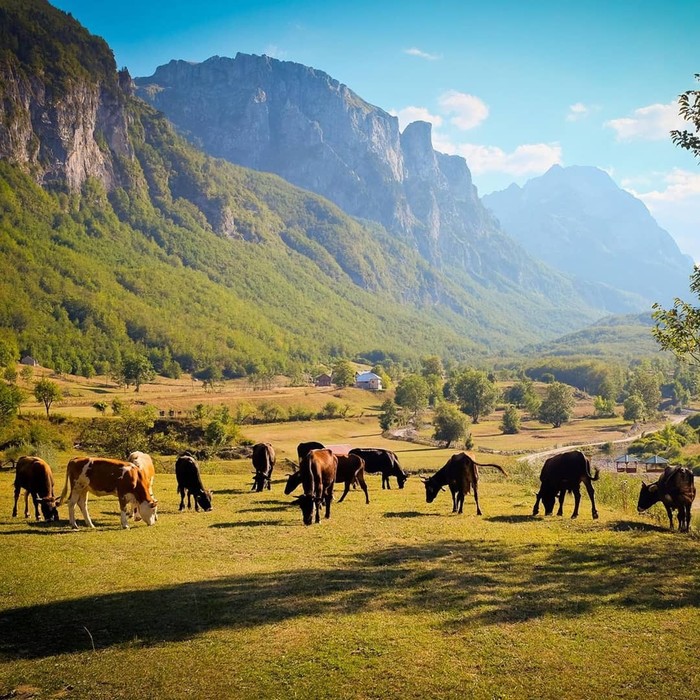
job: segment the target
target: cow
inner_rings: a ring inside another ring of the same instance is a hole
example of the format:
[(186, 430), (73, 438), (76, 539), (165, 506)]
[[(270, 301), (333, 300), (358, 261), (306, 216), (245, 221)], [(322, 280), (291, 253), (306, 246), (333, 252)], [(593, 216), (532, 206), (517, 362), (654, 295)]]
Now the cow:
[[(351, 485), (358, 483), (365, 494), (366, 500), (366, 505), (370, 502), (366, 483), (364, 479), (364, 461), (357, 455), (336, 455), (337, 459), (336, 483), (344, 483), (344, 491), (338, 502), (342, 502), (348, 493)], [(287, 483), (285, 487), (285, 495), (290, 495), (302, 482), (301, 473), (298, 469), (288, 476)]]
[(691, 507), (696, 494), (694, 483), (694, 477), (692, 471), (684, 467), (675, 466), (666, 468), (659, 480), (649, 485), (642, 483), (638, 503), (638, 512), (643, 512), (657, 502), (662, 502), (666, 508), (671, 530), (674, 529), (672, 510), (676, 509), (678, 513), (678, 523), (679, 531), (685, 532), (689, 530), (691, 515)]
[(300, 463), (299, 470), (304, 493), (295, 500), (302, 510), (303, 521), (306, 526), (311, 525), (315, 516), (315, 522), (319, 524), (321, 503), (325, 500), (326, 511), (325, 518), (330, 518), (331, 505), (337, 469), (338, 459), (329, 449), (316, 449), (308, 452)]
[(150, 526), (155, 523), (157, 502), (150, 494), (148, 480), (144, 472), (134, 464), (123, 460), (94, 457), (81, 457), (71, 459), (67, 466), (65, 484), (57, 505), (62, 504), (70, 487), (70, 495), (68, 501), (69, 519), (72, 529), (78, 529), (75, 517), (75, 505), (79, 506), (87, 526), (95, 527), (89, 515), (87, 507), (88, 494), (92, 493), (97, 496), (114, 495), (118, 497), (120, 507), (121, 525), (123, 529), (128, 529), (128, 512), (136, 505), (144, 522)]
[(589, 459), (581, 451), (575, 450), (555, 455), (546, 460), (541, 470), (540, 477), (541, 484), (533, 510), (533, 516), (538, 514), (540, 500), (545, 508), (545, 515), (551, 515), (557, 498), (559, 502), (558, 516), (562, 516), (564, 499), (567, 491), (573, 493), (575, 504), (572, 519), (577, 517), (581, 498), (580, 489), (580, 483), (584, 484), (592, 504), (592, 518), (596, 520), (599, 516), (595, 503), (594, 489), (592, 483), (599, 478), (599, 471), (597, 467), (592, 473)]
[(17, 516), (17, 503), (21, 489), (25, 489), (25, 508), (24, 517), (29, 518), (28, 500), (31, 493), (35, 509), (36, 521), (40, 520), (39, 510), (40, 506), (44, 521), (59, 521), (59, 516), (54, 495), (54, 481), (51, 468), (48, 463), (38, 457), (30, 456), (23, 456), (17, 461), (15, 469), (13, 518)]
[(381, 472), (382, 476), (382, 489), (391, 489), (389, 476), (396, 476), (399, 489), (403, 489), (406, 480), (408, 476), (401, 467), (397, 455), (393, 452), (385, 449), (375, 448), (354, 448), (350, 450), (350, 454), (355, 454), (359, 456), (365, 461), (365, 473), (374, 473)]
[(300, 464), (301, 461), (311, 449), (324, 449), (325, 446), (319, 442), (311, 441), (309, 442), (298, 443), (297, 450), (298, 460)]
[(212, 511), (212, 501), (213, 491), (204, 489), (198, 465), (192, 454), (188, 452), (183, 452), (176, 461), (175, 469), (177, 484), (177, 491), (181, 498), (179, 506), (180, 511), (184, 510), (184, 505), (185, 493), (187, 493), (187, 508), (191, 509), (191, 499), (194, 498), (195, 507), (195, 511), (199, 511), (200, 506), (206, 512)]
[(270, 443), (258, 443), (253, 446), (252, 459), (254, 470), (254, 477), (252, 489), (258, 492), (262, 492), (266, 484), (268, 489), (271, 490), (271, 477), (276, 459), (275, 451)]
[(422, 478), (426, 491), (426, 502), (431, 503), (445, 486), (449, 486), (453, 501), (453, 513), (462, 514), (465, 495), (473, 490), (476, 506), (477, 515), (482, 515), (479, 504), (478, 495), (478, 467), (494, 467), (507, 476), (506, 472), (500, 465), (489, 463), (477, 463), (467, 454), (463, 452), (454, 454), (442, 468), (429, 478)]
[[(145, 453), (138, 451), (134, 451), (128, 456), (127, 460), (142, 469), (148, 481), (149, 494), (154, 498), (153, 486), (155, 475), (155, 469), (151, 456)], [(134, 508), (133, 514), (134, 520), (139, 520), (140, 516), (137, 508)]]

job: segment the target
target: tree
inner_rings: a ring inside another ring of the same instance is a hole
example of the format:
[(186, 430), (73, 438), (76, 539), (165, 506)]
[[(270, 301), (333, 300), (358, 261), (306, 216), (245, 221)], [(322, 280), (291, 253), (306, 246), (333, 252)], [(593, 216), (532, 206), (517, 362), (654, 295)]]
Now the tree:
[(602, 396), (596, 396), (594, 399), (594, 417), (598, 418), (613, 417), (615, 416), (615, 404), (613, 400), (605, 398)]
[(33, 378), (34, 372), (34, 367), (25, 365), (21, 368), (20, 375), (21, 379), (27, 384), (29, 384)]
[(118, 375), (119, 381), (127, 387), (134, 385), (137, 393), (140, 389), (141, 384), (150, 382), (155, 376), (155, 372), (148, 358), (142, 355), (135, 355), (124, 360)]
[(489, 380), (485, 372), (468, 368), (457, 377), (452, 390), (459, 402), (461, 411), (469, 415), (474, 423), (478, 423), (481, 416), (489, 414), (494, 408), (499, 395), (499, 391), (494, 383)]
[(355, 367), (347, 360), (340, 360), (333, 366), (332, 373), (332, 381), (340, 388), (342, 388), (353, 385), (355, 380)]
[(23, 399), (23, 395), (20, 389), (16, 386), (6, 384), (0, 381), (0, 425), (8, 424), (16, 415), (20, 405)]
[(395, 403), (411, 412), (414, 418), (428, 405), (429, 389), (427, 382), (421, 375), (411, 374), (403, 378), (397, 386), (395, 394)]
[[(693, 130), (675, 130), (671, 131), (671, 138), (674, 144), (692, 152), (695, 157), (700, 158), (700, 91), (696, 90), (689, 90), (679, 96), (678, 102), (679, 106), (679, 114), (685, 120), (691, 123)], [(700, 81), (700, 74), (695, 74), (696, 81)]]
[(446, 402), (442, 402), (437, 406), (433, 421), (434, 429), (434, 439), (448, 442), (446, 448), (450, 448), (452, 442), (457, 441), (466, 436), (468, 432), (467, 420), (463, 413), (453, 404)]
[(556, 428), (560, 427), (564, 422), (568, 422), (573, 414), (573, 408), (575, 403), (571, 388), (567, 385), (556, 381), (549, 385), (545, 397), (542, 401), (538, 414), (538, 418), (541, 422), (550, 423)]
[(194, 376), (201, 381), (205, 391), (214, 391), (215, 386), (223, 381), (223, 374), (221, 368), (215, 365), (210, 365), (205, 368), (195, 373)]
[(0, 367), (7, 367), (16, 363), (19, 358), (19, 350), (16, 339), (10, 335), (4, 335), (0, 340)]
[(59, 385), (46, 378), (42, 378), (35, 384), (34, 391), (34, 395), (37, 401), (44, 404), (48, 418), (51, 405), (55, 402), (59, 402), (62, 400), (63, 396)]
[(663, 377), (661, 373), (653, 368), (649, 362), (645, 361), (633, 372), (627, 383), (627, 390), (630, 395), (636, 394), (640, 396), (645, 405), (645, 416), (651, 416), (655, 414), (662, 397), (660, 388)]
[(108, 405), (105, 401), (100, 401), (93, 404), (93, 408), (99, 413), (104, 416), (106, 412)]
[(395, 402), (391, 399), (386, 399), (382, 404), (380, 408), (379, 421), (380, 426), (383, 431), (389, 430), (394, 425), (398, 422), (398, 410)]
[(15, 365), (8, 365), (4, 370), (4, 378), (7, 382), (12, 384), (16, 383), (18, 375)]
[(635, 421), (643, 420), (646, 416), (646, 407), (642, 397), (637, 394), (633, 394), (624, 401), (623, 419), (630, 421)]
[(500, 427), (504, 434), (517, 434), (520, 430), (520, 416), (515, 406), (509, 403), (504, 412)]
[(383, 389), (388, 390), (391, 386), (391, 379), (389, 375), (385, 370), (382, 365), (376, 365), (372, 367), (371, 371), (375, 374), (380, 377)]

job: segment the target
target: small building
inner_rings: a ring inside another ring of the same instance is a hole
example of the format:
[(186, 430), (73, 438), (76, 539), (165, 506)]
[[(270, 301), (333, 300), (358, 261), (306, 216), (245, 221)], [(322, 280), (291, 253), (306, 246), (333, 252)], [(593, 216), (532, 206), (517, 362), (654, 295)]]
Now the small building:
[(39, 365), (38, 361), (34, 358), (28, 355), (21, 358), (20, 363), (22, 363), (20, 364), (34, 367), (39, 366)]
[(315, 386), (320, 387), (330, 387), (332, 384), (332, 378), (328, 373), (323, 373), (315, 378), (314, 382)]
[(357, 388), (374, 391), (379, 391), (383, 390), (381, 378), (374, 373), (369, 371), (356, 375), (355, 386)]
[(643, 461), (647, 472), (663, 472), (669, 464), (668, 460), (658, 455), (655, 455)]
[(617, 472), (637, 473), (638, 458), (628, 454), (626, 454), (619, 457), (614, 460)]

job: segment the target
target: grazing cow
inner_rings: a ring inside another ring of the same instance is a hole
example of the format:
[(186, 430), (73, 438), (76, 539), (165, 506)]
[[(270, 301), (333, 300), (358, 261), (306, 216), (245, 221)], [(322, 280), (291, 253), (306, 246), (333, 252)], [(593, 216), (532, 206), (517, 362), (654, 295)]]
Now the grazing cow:
[(52, 471), (48, 463), (38, 457), (28, 456), (23, 456), (16, 462), (16, 472), (14, 484), (14, 505), (11, 517), (17, 517), (17, 503), (21, 489), (25, 489), (25, 518), (29, 517), (28, 499), (31, 494), (35, 509), (36, 520), (40, 519), (39, 510), (40, 506), (45, 521), (60, 520), (53, 491), (54, 483)]
[(509, 476), (500, 465), (489, 463), (482, 464), (476, 462), (467, 454), (463, 452), (454, 454), (443, 467), (431, 477), (422, 479), (426, 490), (426, 502), (431, 503), (440, 491), (447, 485), (452, 493), (453, 505), (453, 513), (462, 513), (465, 495), (473, 490), (478, 515), (482, 515), (478, 499), (478, 467), (494, 467), (502, 472), (505, 476)]
[(676, 466), (666, 468), (663, 474), (658, 481), (649, 485), (642, 483), (638, 504), (638, 512), (642, 512), (658, 502), (662, 502), (666, 509), (670, 524), (670, 529), (674, 530), (672, 510), (677, 508), (678, 514), (678, 523), (679, 531), (686, 532), (690, 529), (691, 507), (696, 494), (693, 472), (686, 468)]
[(70, 525), (76, 530), (75, 509), (76, 504), (80, 507), (86, 524), (90, 527), (95, 527), (89, 515), (87, 508), (88, 493), (92, 493), (97, 496), (116, 495), (119, 501), (122, 528), (128, 529), (128, 513), (133, 506), (137, 507), (143, 520), (149, 526), (155, 524), (157, 502), (150, 494), (148, 480), (144, 472), (134, 464), (122, 460), (93, 457), (72, 458), (67, 465), (65, 484), (57, 505), (62, 503), (67, 493), (70, 483), (70, 495), (68, 503)]
[(599, 479), (599, 468), (592, 472), (589, 459), (580, 451), (574, 450), (552, 456), (546, 460), (541, 471), (540, 478), (541, 484), (533, 510), (533, 516), (538, 514), (540, 500), (545, 508), (545, 515), (551, 515), (557, 496), (559, 500), (558, 516), (563, 515), (563, 505), (566, 491), (573, 493), (575, 504), (572, 519), (577, 517), (581, 498), (580, 484), (584, 483), (592, 505), (592, 516), (594, 520), (598, 518), (592, 481)]
[(297, 450), (298, 460), (300, 464), (301, 461), (311, 449), (324, 449), (325, 446), (321, 443), (312, 441), (310, 442), (298, 443)]
[(262, 492), (266, 484), (268, 489), (271, 490), (271, 477), (275, 463), (276, 457), (274, 449), (270, 443), (258, 443), (253, 446), (252, 461), (254, 469), (254, 477), (252, 490), (258, 492)]
[(374, 473), (381, 472), (382, 476), (382, 489), (391, 489), (389, 476), (396, 476), (399, 489), (403, 489), (406, 480), (408, 476), (401, 467), (397, 455), (393, 452), (388, 450), (376, 448), (354, 448), (350, 450), (350, 454), (355, 454), (359, 456), (365, 461), (365, 473)]
[(212, 511), (212, 501), (213, 491), (204, 489), (199, 468), (195, 459), (189, 452), (185, 452), (178, 457), (176, 462), (175, 469), (177, 484), (177, 491), (181, 498), (179, 509), (181, 511), (185, 509), (184, 501), (187, 492), (187, 508), (191, 509), (191, 499), (194, 498), (195, 507), (195, 511), (199, 511), (200, 506), (206, 512)]
[(325, 517), (330, 519), (330, 514), (333, 491), (337, 469), (338, 459), (329, 449), (316, 449), (308, 452), (301, 462), (299, 468), (304, 493), (295, 500), (302, 510), (303, 521), (305, 525), (311, 525), (315, 514), (315, 522), (320, 523), (320, 511), (321, 503), (325, 500), (326, 509)]
[[(145, 453), (138, 451), (133, 451), (128, 457), (128, 461), (134, 464), (142, 470), (147, 478), (149, 493), (154, 499), (153, 486), (155, 475), (155, 469), (151, 456)], [(139, 521), (140, 517), (137, 508), (134, 508), (133, 515), (134, 519)]]
[[(361, 457), (354, 455), (335, 455), (338, 459), (335, 483), (344, 483), (344, 491), (338, 502), (342, 502), (349, 491), (351, 484), (358, 483), (365, 494), (366, 500), (366, 505), (370, 502), (366, 483), (364, 479), (364, 462)], [(289, 495), (302, 483), (301, 470), (296, 470), (288, 476), (287, 483), (285, 487), (285, 495)]]

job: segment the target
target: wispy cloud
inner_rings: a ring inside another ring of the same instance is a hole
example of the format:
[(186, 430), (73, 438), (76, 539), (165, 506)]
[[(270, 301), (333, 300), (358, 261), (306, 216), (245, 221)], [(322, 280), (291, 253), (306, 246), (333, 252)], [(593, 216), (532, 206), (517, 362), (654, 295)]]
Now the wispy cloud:
[(431, 114), (426, 108), (420, 107), (410, 106), (400, 110), (391, 110), (390, 113), (399, 119), (399, 127), (401, 131), (409, 124), (416, 121), (425, 121), (430, 123), (436, 127), (442, 126), (443, 120), (441, 116)]
[(411, 47), (413, 48), (405, 49), (403, 52), (408, 55), (417, 57), (426, 60), (433, 61), (441, 59), (442, 55), (432, 54), (424, 51), (416, 47)]
[(610, 120), (603, 125), (616, 131), (616, 141), (646, 140), (647, 141), (668, 139), (670, 130), (674, 129), (683, 128), (684, 122), (678, 114), (678, 104), (674, 101), (667, 104), (654, 104), (636, 109), (631, 116)]
[(588, 116), (599, 108), (587, 105), (581, 102), (578, 102), (570, 106), (566, 117), (566, 121), (574, 122), (582, 120), (588, 117)]
[(263, 52), (265, 56), (266, 55), (270, 57), (282, 60), (287, 58), (289, 54), (287, 50), (281, 49), (279, 46), (272, 44), (266, 46)]
[(479, 98), (470, 94), (458, 92), (453, 89), (442, 94), (439, 98), (438, 103), (443, 112), (451, 116), (450, 123), (461, 130), (469, 130), (481, 124), (489, 115), (489, 107)]
[(498, 147), (470, 144), (455, 144), (435, 138), (435, 149), (451, 154), (460, 155), (464, 157), (471, 171), (475, 174), (481, 174), (489, 172), (498, 172), (507, 174), (517, 177), (542, 174), (552, 166), (562, 162), (562, 147), (557, 143), (525, 144), (518, 146), (511, 152), (507, 152)]

